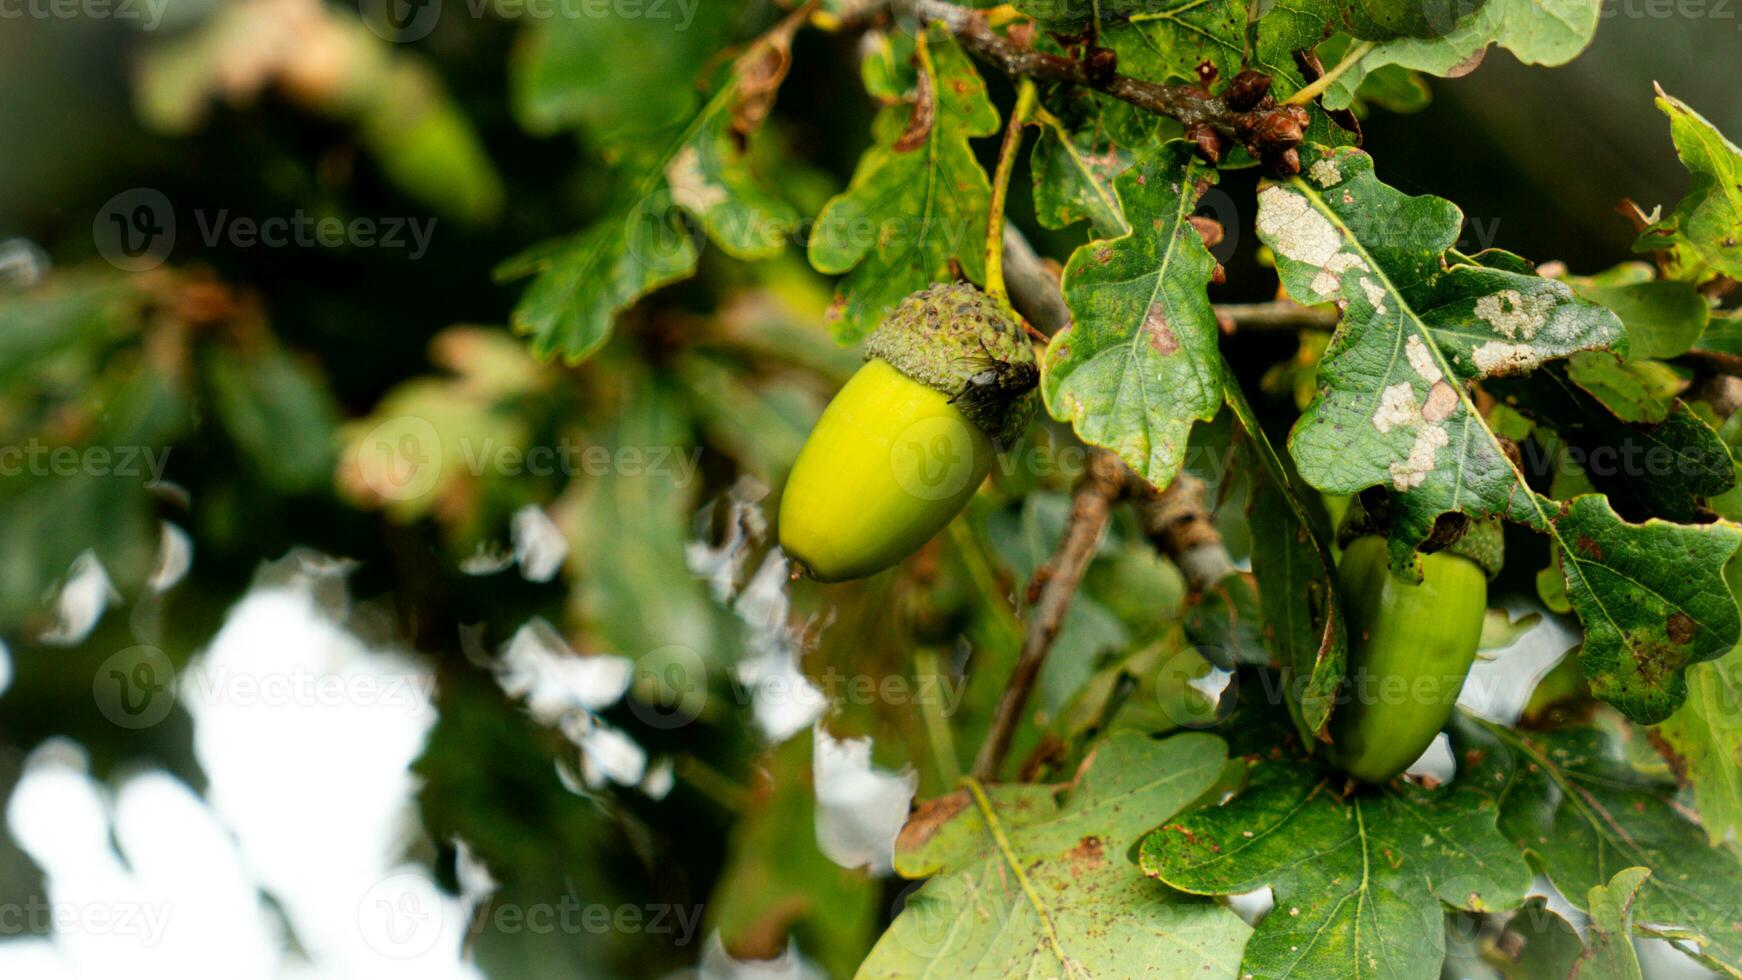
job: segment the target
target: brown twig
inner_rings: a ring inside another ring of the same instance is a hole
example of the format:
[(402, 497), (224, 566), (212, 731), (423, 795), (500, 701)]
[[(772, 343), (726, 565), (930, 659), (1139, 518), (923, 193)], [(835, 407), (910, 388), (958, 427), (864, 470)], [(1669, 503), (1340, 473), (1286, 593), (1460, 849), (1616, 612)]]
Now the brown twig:
[(1207, 485), (1195, 476), (1183, 472), (1164, 490), (1158, 491), (1132, 473), (1129, 492), (1135, 503), (1144, 531), (1156, 548), (1171, 559), (1186, 577), (1188, 589), (1194, 594), (1207, 591), (1237, 569), (1216, 527), (1206, 499)]
[(1214, 309), (1223, 333), (1233, 333), (1243, 330), (1263, 331), (1312, 329), (1330, 331), (1337, 325), (1340, 315), (1335, 309), (1324, 307), (1308, 307), (1284, 300), (1271, 302), (1242, 304), (1215, 304)]
[(1114, 502), (1124, 496), (1127, 468), (1111, 453), (1096, 449), (1089, 456), (1088, 468), (1075, 490), (1072, 508), (1059, 547), (1047, 564), (1038, 570), (1030, 589), (1036, 593), (1020, 654), (975, 761), (971, 774), (982, 781), (996, 778), (1022, 716), (1040, 668), (1062, 626), (1073, 596), (1104, 534)]
[[(971, 773), (982, 781), (996, 778), (1028, 702), (1034, 684), (1107, 525), (1114, 505), (1128, 496), (1137, 498), (1146, 529), (1159, 548), (1180, 566), (1194, 592), (1206, 589), (1234, 569), (1233, 563), (1212, 522), (1204, 500), (1204, 483), (1184, 473), (1166, 490), (1156, 491), (1113, 454), (1098, 448), (1090, 452), (1087, 471), (1076, 487), (1071, 512), (1058, 548), (1030, 585), (1032, 607), (1021, 650)], [(1004, 236), (1007, 281), (1013, 306), (1033, 325), (1048, 334), (1063, 329), (1071, 320), (1055, 271), (1037, 255), (1019, 229), (1007, 225)]]
[(1094, 49), (1099, 58), (1081, 59), (1033, 50), (995, 31), (980, 12), (939, 0), (912, 0), (912, 9), (921, 20), (948, 30), (971, 54), (1010, 76), (1071, 84), (1090, 88), (1154, 113), (1177, 119), (1190, 131), (1208, 130), (1225, 140), (1242, 145), (1276, 172), (1293, 173), (1300, 169), (1295, 148), (1303, 141), (1308, 116), (1299, 105), (1280, 105), (1267, 96), (1255, 106), (1241, 111), (1199, 85), (1164, 85), (1116, 73), (1107, 48)]
[[(1006, 284), (1012, 305), (1032, 325), (1044, 334), (1055, 334), (1070, 322), (1071, 314), (1060, 289), (1059, 272), (1036, 253), (1019, 228), (1007, 225), (1004, 231)], [(1330, 307), (1305, 307), (1287, 300), (1262, 303), (1236, 304), (1215, 304), (1214, 309), (1223, 333), (1243, 331), (1332, 330), (1336, 325), (1340, 315)]]

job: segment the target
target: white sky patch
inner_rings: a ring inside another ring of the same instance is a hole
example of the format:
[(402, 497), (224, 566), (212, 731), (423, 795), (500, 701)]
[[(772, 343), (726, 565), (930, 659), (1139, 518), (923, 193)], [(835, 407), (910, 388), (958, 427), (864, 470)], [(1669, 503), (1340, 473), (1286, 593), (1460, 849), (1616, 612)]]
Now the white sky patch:
[(608, 782), (623, 786), (637, 786), (645, 776), (647, 759), (645, 750), (626, 734), (589, 716), (576, 714), (565, 719), (561, 730), (581, 751), (582, 776), (589, 789), (599, 790)]
[(1450, 783), (1456, 774), (1456, 763), (1451, 751), (1448, 736), (1443, 732), (1437, 735), (1420, 757), (1406, 769), (1406, 773), (1414, 778), (1431, 780), (1434, 785), (1444, 785)]
[(662, 757), (648, 769), (640, 784), (640, 789), (643, 794), (654, 800), (663, 800), (675, 785), (674, 763), (670, 757)]
[(1274, 895), (1270, 886), (1265, 886), (1250, 892), (1230, 895), (1226, 897), (1226, 906), (1250, 926), (1256, 926), (1274, 907)]
[(1399, 382), (1383, 389), (1379, 408), (1374, 413), (1373, 422), (1380, 434), (1389, 434), (1392, 430), (1415, 424), (1421, 420), (1411, 384), (1407, 382)]
[[(768, 494), (770, 488), (751, 477), (741, 476), (723, 500), (726, 508), (724, 536), (717, 547), (704, 540), (692, 540), (686, 544), (686, 563), (692, 573), (705, 580), (717, 601), (728, 602), (732, 597), (752, 548), (766, 536), (767, 523), (759, 504)], [(710, 521), (720, 503), (717, 499), (697, 515), (700, 524)]]
[(1419, 335), (1411, 334), (1407, 339), (1405, 345), (1406, 356), (1411, 366), (1417, 374), (1431, 385), (1443, 380), (1444, 376), (1434, 359), (1433, 355)]
[(895, 838), (907, 819), (919, 777), (911, 768), (898, 773), (875, 769), (871, 760), (872, 743), (869, 738), (836, 740), (820, 723), (814, 727), (813, 778), (817, 799), (815, 826), (818, 848), (835, 863), (850, 869), (868, 867), (875, 876), (891, 873)]
[(829, 706), (828, 698), (806, 677), (800, 666), (800, 635), (789, 624), (790, 598), (787, 592), (788, 561), (777, 549), (768, 554), (733, 606), (745, 625), (751, 655), (735, 666), (736, 679), (751, 691), (754, 722), (767, 738), (776, 742), (784, 741), (813, 724)]
[(55, 623), (37, 637), (39, 643), (61, 646), (75, 646), (88, 636), (110, 604), (120, 598), (94, 551), (86, 550), (72, 562), (66, 579), (55, 600)]
[[(1508, 725), (1515, 723), (1541, 679), (1579, 643), (1579, 636), (1558, 618), (1544, 615), (1533, 627), (1523, 632), (1509, 647), (1487, 653), (1474, 663), (1458, 700), (1459, 706), (1498, 723)], [(1534, 612), (1544, 612), (1543, 607), (1534, 602), (1515, 600), (1506, 605), (1508, 613), (1515, 618)]]
[[(466, 904), (436, 887), (426, 871), (402, 859), (409, 839), (420, 833), (414, 797), (419, 780), (409, 771), (435, 721), (433, 677), (424, 662), (395, 649), (369, 647), (323, 612), (320, 564), (304, 562), (305, 573), (278, 587), (257, 587), (234, 607), (212, 644), (190, 664), (177, 691), (208, 689), (218, 679), (250, 678), (263, 691), (282, 677), (338, 678), (344, 698), (183, 698), (195, 723), (194, 754), (210, 781), (207, 799), (234, 836), (244, 863), (278, 902), (318, 976), (340, 978), (479, 978), (477, 969), (462, 959)], [(236, 975), (223, 969), (186, 976)]]
[(666, 169), (666, 176), (674, 202), (701, 215), (726, 201), (728, 194), (724, 188), (710, 181), (701, 166), (700, 153), (692, 146), (685, 146), (672, 160)]
[(499, 884), (487, 867), (473, 852), (467, 842), (459, 838), (453, 838), (451, 842), (456, 850), (455, 874), (463, 898), (471, 908), (475, 908), (491, 896), (498, 889)]
[(618, 702), (626, 692), (633, 678), (634, 664), (628, 658), (611, 655), (582, 655), (575, 653), (548, 622), (537, 616), (518, 629), (505, 648), (496, 669), (497, 682), (510, 697), (524, 697), (530, 714), (543, 725), (554, 725), (573, 711), (596, 712)]
[(694, 980), (824, 980), (827, 975), (822, 969), (801, 955), (795, 941), (790, 940), (780, 956), (770, 960), (742, 960), (732, 957), (717, 930), (709, 939), (700, 963), (694, 974)]
[(218, 976), (265, 980), (282, 975), (285, 939), (227, 831), (192, 790), (163, 771), (151, 771), (128, 779), (114, 794), (88, 776), (82, 748), (58, 738), (42, 744), (31, 755), (8, 806), (7, 819), (14, 838), (43, 870), (56, 931), (47, 940), (0, 941), (0, 975), (37, 978), (186, 977)]
[(510, 524), (515, 556), (520, 566), (522, 576), (532, 582), (548, 582), (556, 575), (569, 551), (570, 545), (560, 529), (538, 505), (527, 505), (515, 513)]
[(153, 569), (147, 582), (148, 587), (155, 592), (164, 592), (178, 584), (191, 567), (192, 543), (186, 532), (174, 524), (162, 522), (160, 544)]
[(1486, 375), (1503, 375), (1523, 373), (1533, 369), (1542, 358), (1541, 352), (1527, 344), (1510, 344), (1498, 341), (1489, 341), (1474, 350), (1472, 355), (1477, 367)]
[(1320, 270), (1311, 284), (1315, 296), (1296, 298), (1316, 300), (1333, 296), (1343, 275), (1354, 269), (1371, 271), (1359, 254), (1342, 251), (1343, 241), (1337, 230), (1326, 217), (1314, 210), (1305, 198), (1278, 185), (1270, 185), (1260, 191), (1257, 225), (1260, 234), (1277, 254)]
[(1435, 467), (1437, 451), (1448, 444), (1449, 438), (1443, 425), (1429, 425), (1423, 427), (1418, 433), (1406, 460), (1392, 462), (1389, 468), (1394, 487), (1401, 492), (1421, 485)]
[(1476, 315), (1507, 338), (1529, 341), (1546, 325), (1559, 301), (1557, 296), (1547, 293), (1526, 295), (1517, 290), (1508, 289), (1478, 298), (1475, 307)]
[(480, 542), (472, 554), (461, 560), (458, 568), (465, 574), (477, 576), (494, 574), (504, 570), (516, 562), (513, 551), (494, 542)]

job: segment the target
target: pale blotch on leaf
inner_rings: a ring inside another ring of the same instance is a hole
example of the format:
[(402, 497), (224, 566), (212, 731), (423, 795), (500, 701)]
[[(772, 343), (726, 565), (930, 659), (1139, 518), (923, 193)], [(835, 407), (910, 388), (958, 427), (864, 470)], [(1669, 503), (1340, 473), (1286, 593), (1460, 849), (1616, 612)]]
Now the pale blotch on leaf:
[(1271, 185), (1260, 191), (1257, 226), (1261, 236), (1280, 256), (1321, 269), (1309, 287), (1318, 297), (1327, 297), (1335, 293), (1342, 275), (1351, 270), (1370, 271), (1365, 261), (1354, 252), (1342, 252), (1342, 238), (1329, 220), (1311, 207), (1305, 198), (1279, 185)]
[(1517, 290), (1506, 289), (1478, 299), (1474, 310), (1479, 317), (1509, 339), (1531, 340), (1547, 322), (1559, 301), (1552, 293), (1526, 296)]
[(1535, 367), (1542, 359), (1539, 351), (1527, 344), (1510, 344), (1498, 341), (1491, 341), (1475, 349), (1472, 356), (1478, 368), (1486, 375), (1505, 375), (1526, 373)]
[(1309, 169), (1309, 177), (1321, 187), (1328, 188), (1342, 181), (1342, 175), (1337, 161), (1331, 157), (1324, 157), (1313, 164)]
[(1392, 430), (1414, 424), (1419, 420), (1419, 414), (1411, 385), (1406, 381), (1386, 387), (1381, 394), (1381, 403), (1373, 418), (1373, 423), (1380, 433), (1389, 434)]
[(1386, 295), (1384, 288), (1372, 279), (1362, 278), (1359, 282), (1375, 313), (1381, 315), (1387, 313), (1387, 306), (1385, 301)]
[(1407, 458), (1390, 464), (1389, 470), (1395, 488), (1400, 492), (1410, 490), (1424, 483), (1428, 474), (1434, 469), (1438, 449), (1446, 446), (1450, 440), (1443, 425), (1427, 425), (1418, 433)]
[(685, 146), (671, 161), (665, 171), (673, 202), (700, 215), (726, 202), (728, 195), (725, 189), (709, 181), (701, 166), (700, 155), (693, 146)]
[(1414, 371), (1422, 378), (1431, 384), (1440, 382), (1444, 376), (1427, 347), (1418, 335), (1411, 334), (1406, 341), (1406, 356)]

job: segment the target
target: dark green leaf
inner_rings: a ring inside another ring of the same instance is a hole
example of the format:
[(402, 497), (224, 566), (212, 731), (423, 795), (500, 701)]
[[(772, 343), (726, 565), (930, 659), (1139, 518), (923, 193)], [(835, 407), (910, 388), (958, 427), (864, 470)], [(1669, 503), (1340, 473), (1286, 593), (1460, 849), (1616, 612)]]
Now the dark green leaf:
[[(1245, 951), (1241, 974), (1266, 977), (1331, 976), (1436, 978), (1445, 952), (1440, 903), (1471, 911), (1505, 911), (1521, 903), (1532, 879), (1528, 865), (1496, 828), (1499, 786), (1485, 766), (1467, 766), (1451, 785), (1431, 791), (1400, 780), (1385, 789), (1361, 788), (1339, 797), (1340, 776), (1282, 750), (1252, 759), (1249, 784), (1227, 803), (1187, 814), (1161, 826), (1144, 841), (1140, 859), (1145, 870), (1175, 888), (1203, 895), (1231, 895), (1270, 885), (1276, 906), (1259, 924)], [(1459, 725), (1454, 731), (1455, 752), (1461, 758), (1492, 750), (1493, 738), (1485, 733)]]
[(1341, 300), (1345, 315), (1319, 369), (1322, 393), (1297, 422), (1289, 443), (1304, 480), (1328, 493), (1351, 494), (1377, 485), (1389, 488), (1393, 565), (1413, 572), (1416, 548), (1442, 512), (1504, 517), (1548, 535), (1562, 550), (1568, 597), (1587, 630), (1583, 659), (1595, 693), (1640, 722), (1657, 722), (1672, 712), (1684, 694), (1683, 667), (1727, 653), (1742, 629), (1735, 604), (1722, 584), (1722, 567), (1742, 541), (1742, 532), (1727, 525), (1680, 526), (1659, 521), (1626, 524), (1600, 496), (1583, 496), (1562, 504), (1534, 492), (1472, 402), (1466, 385), (1476, 378), (1523, 373), (1573, 351), (1623, 346), (1622, 327), (1611, 312), (1575, 298), (1567, 285), (1520, 271), (1529, 267), (1514, 256), (1486, 252), (1477, 263), (1450, 252), (1463, 220), (1458, 208), (1437, 197), (1409, 197), (1377, 181), (1365, 153), (1345, 149), (1307, 152), (1304, 174), (1260, 189), (1259, 235), (1273, 248), (1287, 292), (1304, 304)]
[(1691, 188), (1669, 217), (1646, 229), (1635, 248), (1641, 250), (1668, 250), (1677, 259), (1679, 277), (1698, 282), (1719, 275), (1742, 280), (1742, 151), (1707, 120), (1684, 103), (1659, 89), (1656, 104), (1671, 119), (1671, 134), (1678, 154), (1694, 178)]
[(1703, 959), (1725, 965), (1732, 974), (1742, 963), (1742, 864), (1726, 850), (1710, 848), (1700, 827), (1686, 817), (1675, 800), (1675, 785), (1642, 775), (1625, 763), (1617, 742), (1598, 729), (1585, 728), (1528, 734), (1485, 723), (1484, 727), (1505, 745), (1509, 759), (1494, 758), (1489, 761), (1503, 768), (1496, 785), (1502, 794), (1500, 829), (1531, 856), (1532, 862), (1574, 904), (1587, 908), (1587, 893), (1630, 867), (1650, 868), (1634, 909), (1637, 931), (1667, 939), (1685, 940)]
[(1187, 143), (1173, 141), (1117, 179), (1116, 188), (1126, 213), (1145, 216), (1129, 235), (1089, 243), (1074, 252), (1064, 271), (1063, 289), (1075, 321), (1052, 338), (1043, 360), (1042, 394), (1051, 415), (1071, 425), (1084, 441), (1114, 450), (1137, 474), (1160, 488), (1170, 484), (1182, 464), (1192, 423), (1211, 420), (1221, 406), (1223, 379), (1217, 345), (1219, 332), (1206, 290), (1216, 264), (1189, 218), (1204, 184), (1215, 171), (1196, 162)]
[(952, 261), (970, 280), (982, 280), (990, 194), (989, 180), (969, 145), (968, 137), (989, 135), (998, 129), (998, 113), (987, 97), (983, 81), (954, 40), (938, 27), (926, 33), (918, 50), (924, 69), (916, 106), (886, 106), (873, 124), (876, 143), (863, 155), (848, 189), (831, 200), (818, 216), (809, 247), (811, 265), (827, 274), (844, 274), (831, 312), (842, 340), (855, 340), (865, 335), (907, 295), (930, 284), (953, 280)]

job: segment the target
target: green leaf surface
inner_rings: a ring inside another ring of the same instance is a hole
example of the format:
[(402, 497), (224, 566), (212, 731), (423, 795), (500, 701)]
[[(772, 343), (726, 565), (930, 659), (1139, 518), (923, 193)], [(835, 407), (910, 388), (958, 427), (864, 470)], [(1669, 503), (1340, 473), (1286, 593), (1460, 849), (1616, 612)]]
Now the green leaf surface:
[(329, 486), (337, 456), (339, 408), (322, 375), (275, 345), (247, 353), (215, 349), (205, 365), (216, 415), (256, 472), (277, 491), (289, 493), (307, 492)]
[[(1280, 749), (1252, 759), (1248, 785), (1225, 804), (1189, 813), (1156, 829), (1143, 843), (1140, 859), (1145, 871), (1180, 890), (1207, 895), (1238, 894), (1268, 885), (1275, 895), (1275, 908), (1260, 922), (1244, 953), (1242, 976), (1438, 978), (1445, 947), (1440, 903), (1471, 911), (1505, 911), (1521, 903), (1532, 879), (1528, 865), (1496, 828), (1498, 784), (1482, 766), (1472, 767), (1447, 786), (1431, 791), (1401, 780), (1384, 789), (1363, 787), (1340, 797), (1341, 776)], [(1454, 752), (1460, 757), (1491, 750), (1493, 737), (1465, 725), (1454, 728)]]
[(1728, 850), (1710, 848), (1699, 825), (1689, 820), (1676, 800), (1675, 784), (1641, 774), (1624, 761), (1621, 744), (1600, 729), (1580, 728), (1527, 734), (1486, 723), (1482, 726), (1503, 743), (1510, 758), (1495, 784), (1502, 795), (1500, 829), (1530, 856), (1532, 862), (1575, 906), (1585, 902), (1588, 892), (1629, 868), (1650, 868), (1633, 910), (1637, 931), (1662, 938), (1685, 940), (1705, 962), (1733, 975), (1742, 963), (1742, 865)]
[(1290, 712), (1303, 738), (1310, 742), (1324, 735), (1346, 666), (1348, 639), (1338, 597), (1333, 554), (1328, 537), (1307, 511), (1289, 474), (1237, 385), (1227, 385), (1228, 402), (1245, 433), (1243, 453), (1255, 481), (1248, 512), (1252, 544), (1251, 559), (1269, 644), (1283, 673)]
[(1450, 251), (1463, 222), (1459, 210), (1443, 199), (1405, 195), (1377, 181), (1366, 153), (1347, 149), (1307, 151), (1304, 174), (1261, 188), (1258, 235), (1273, 249), (1285, 287), (1302, 304), (1341, 301), (1345, 315), (1320, 365), (1321, 396), (1301, 415), (1289, 445), (1304, 480), (1325, 492), (1346, 495), (1379, 485), (1389, 489), (1393, 564), (1401, 571), (1414, 570), (1416, 546), (1428, 537), (1439, 514), (1456, 511), (1475, 517), (1500, 516), (1548, 535), (1562, 550), (1568, 598), (1586, 629), (1584, 662), (1594, 693), (1641, 723), (1667, 718), (1685, 695), (1684, 666), (1720, 656), (1735, 644), (1742, 623), (1722, 578), (1722, 567), (1742, 541), (1742, 531), (1725, 524), (1627, 523), (1598, 495), (1557, 502), (1534, 491), (1473, 404), (1467, 385), (1478, 378), (1522, 373), (1574, 351), (1624, 346), (1622, 327), (1612, 312), (1577, 299), (1567, 285), (1530, 274), (1522, 260), (1500, 253), (1484, 253), (1477, 262)]
[(696, 110), (696, 78), (721, 45), (735, 5), (721, 3), (688, 6), (669, 5), (669, 17), (589, 16), (579, 5), (562, 7), (564, 16), (535, 18), (523, 33), (510, 70), (512, 105), (521, 124), (532, 132), (550, 134), (578, 126), (595, 141), (608, 147), (680, 124)]
[(1047, 100), (1049, 106), (1062, 103), (1062, 118), (1049, 111), (1039, 116), (1039, 136), (1031, 152), (1034, 204), (1037, 219), (1045, 228), (1063, 228), (1079, 220), (1088, 220), (1096, 236), (1114, 239), (1130, 231), (1113, 180), (1132, 165), (1136, 157), (1128, 147), (1122, 146), (1103, 124), (1102, 114), (1093, 110), (1098, 107), (1080, 93), (1066, 93)]
[(970, 280), (982, 281), (990, 194), (989, 181), (967, 140), (997, 132), (999, 115), (987, 96), (983, 81), (954, 40), (938, 27), (930, 30), (917, 50), (923, 69), (914, 106), (886, 106), (873, 123), (875, 143), (861, 158), (849, 188), (829, 201), (817, 218), (809, 246), (809, 259), (818, 272), (844, 274), (831, 310), (838, 336), (846, 342), (862, 338), (907, 295), (930, 284), (954, 280), (953, 262)]
[[(1693, 522), (1701, 518), (1704, 499), (1725, 492), (1737, 484), (1730, 451), (1714, 430), (1683, 403), (1673, 400), (1665, 416), (1651, 423), (1631, 423), (1611, 414), (1601, 401), (1582, 390), (1558, 364), (1523, 379), (1508, 379), (1492, 385), (1492, 391), (1533, 418), (1552, 427), (1579, 456), (1594, 487), (1625, 508), (1676, 521)], [(1616, 363), (1614, 359), (1594, 354), (1590, 357)]]
[(1452, 30), (1439, 37), (1403, 37), (1377, 43), (1327, 89), (1322, 102), (1329, 109), (1343, 108), (1353, 103), (1366, 76), (1389, 65), (1446, 77), (1456, 77), (1474, 69), (1491, 43), (1507, 48), (1524, 64), (1555, 66), (1571, 61), (1588, 45), (1595, 32), (1602, 7), (1600, 0), (1488, 0), (1478, 11), (1460, 19)]
[(1655, 104), (1671, 119), (1671, 135), (1679, 156), (1694, 178), (1688, 193), (1667, 218), (1646, 229), (1636, 246), (1638, 250), (1668, 249), (1676, 257), (1682, 276), (1696, 282), (1719, 275), (1742, 280), (1742, 151), (1690, 106), (1660, 90)]
[[(1116, 52), (1121, 73), (1156, 82), (1198, 82), (1198, 67), (1206, 63), (1214, 67), (1219, 78), (1229, 79), (1243, 67), (1247, 6), (1240, 0), (1109, 0), (1101, 5), (1104, 22), (1102, 42)], [(1077, 9), (1092, 9), (1088, 4)]]
[(1588, 946), (1576, 963), (1571, 976), (1583, 980), (1642, 980), (1641, 968), (1631, 940), (1633, 909), (1640, 891), (1650, 872), (1648, 868), (1636, 867), (1618, 871), (1608, 884), (1595, 886), (1589, 892), (1587, 903), (1591, 918)]
[(1679, 762), (1679, 769), (1692, 783), (1696, 804), (1709, 841), (1715, 847), (1727, 838), (1742, 839), (1742, 650), (1734, 650), (1722, 658), (1688, 668), (1688, 696), (1680, 709), (1654, 729)]
[(533, 352), (541, 357), (560, 355), (572, 364), (588, 357), (608, 340), (616, 316), (659, 287), (694, 275), (699, 247), (682, 216), (687, 213), (700, 223), (710, 239), (731, 256), (746, 259), (766, 258), (778, 253), (798, 217), (790, 206), (757, 187), (741, 154), (731, 145), (730, 114), (737, 90), (734, 75), (667, 145), (632, 193), (619, 199), (605, 217), (563, 245), (541, 245), (497, 268), (498, 279), (538, 274), (513, 311), (510, 323), (517, 332), (528, 335)]
[(929, 802), (916, 813), (897, 841), (895, 868), (906, 877), (934, 876), (909, 901), (859, 970), (858, 977), (1175, 977), (1232, 976), (1250, 929), (1225, 907), (1173, 893), (1142, 876), (1127, 852), (1144, 832), (1214, 787), (1226, 764), (1225, 745), (1215, 736), (1190, 732), (1158, 742), (1134, 731), (1112, 735), (1087, 758), (1077, 781), (1061, 793), (1058, 787), (1027, 784), (967, 788)]
[(1567, 281), (1581, 297), (1600, 304), (1616, 312), (1627, 330), (1630, 356), (1635, 359), (1670, 358), (1678, 356), (1690, 349), (1707, 326), (1711, 311), (1706, 301), (1690, 283), (1656, 280), (1654, 270), (1646, 264), (1631, 262), (1591, 277), (1566, 277)]
[(1043, 358), (1041, 391), (1050, 414), (1071, 425), (1082, 440), (1114, 451), (1138, 474), (1158, 488), (1170, 484), (1182, 464), (1193, 423), (1212, 420), (1221, 406), (1223, 382), (1216, 321), (1206, 290), (1216, 264), (1189, 218), (1204, 183), (1214, 178), (1214, 170), (1196, 162), (1189, 145), (1175, 140), (1115, 181), (1125, 212), (1144, 216), (1127, 236), (1088, 243), (1075, 251), (1064, 269), (1063, 289), (1074, 323), (1053, 337)]

